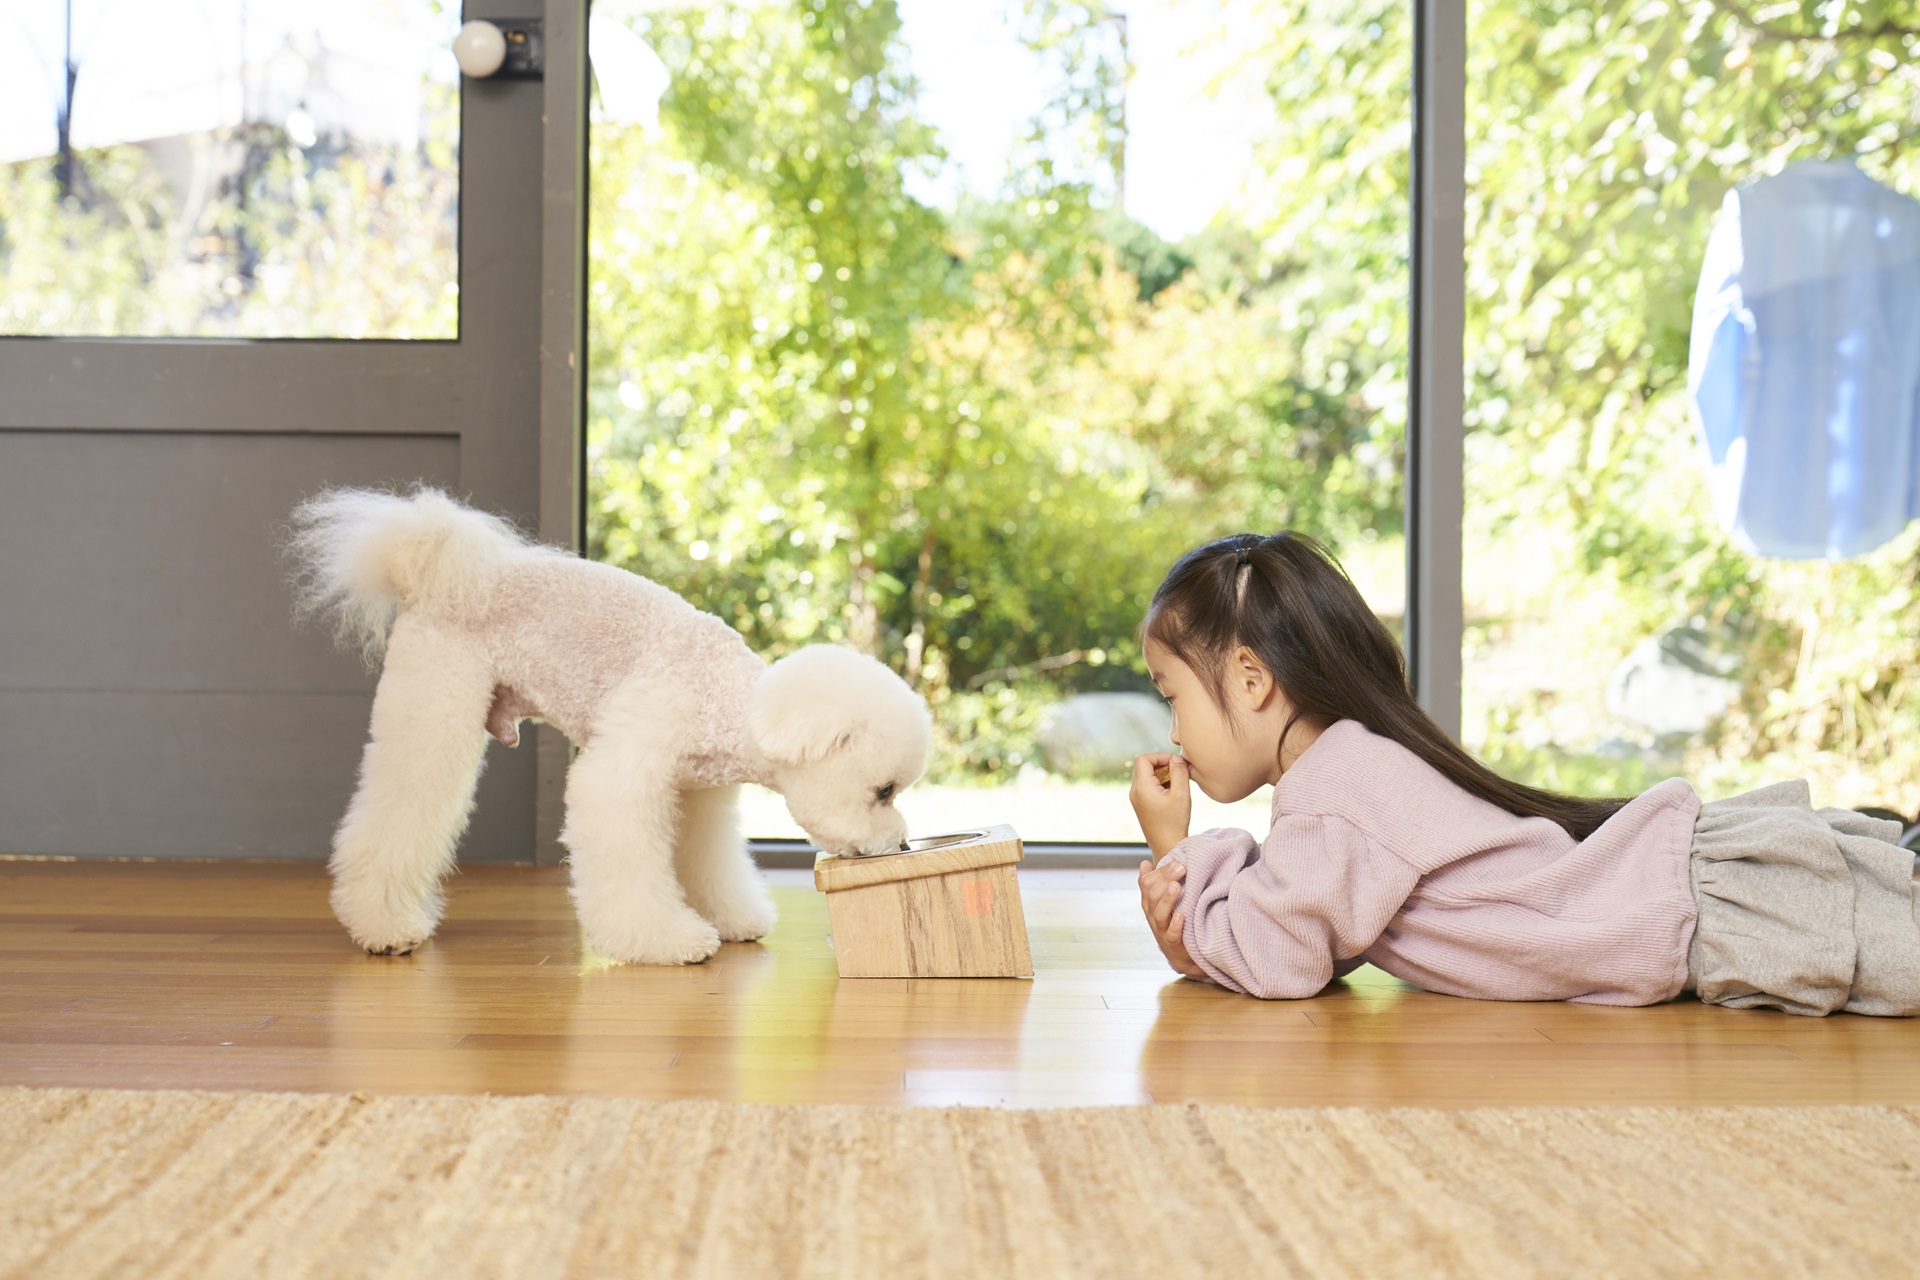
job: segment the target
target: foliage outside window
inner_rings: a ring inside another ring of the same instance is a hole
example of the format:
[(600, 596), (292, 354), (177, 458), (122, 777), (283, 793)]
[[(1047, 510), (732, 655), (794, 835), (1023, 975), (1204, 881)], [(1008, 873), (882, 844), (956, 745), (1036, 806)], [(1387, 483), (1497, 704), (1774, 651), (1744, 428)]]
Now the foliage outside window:
[[(1468, 76), (1468, 313), (1466, 738), (1506, 772), (1546, 785), (1590, 793), (1626, 793), (1679, 772), (1713, 796), (1791, 776), (1812, 776), (1818, 803), (1892, 805), (1911, 815), (1920, 807), (1920, 634), (1915, 622), (1920, 533), (1912, 529), (1870, 556), (1841, 563), (1763, 559), (1738, 550), (1714, 522), (1685, 395), (1691, 311), (1707, 237), (1729, 188), (1803, 159), (1852, 158), (1863, 172), (1913, 197), (1920, 189), (1920, 4), (1679, 0), (1633, 5), (1488, 2), (1472, 5)], [(1643, 639), (1678, 629), (1701, 646), (1703, 670), (1738, 683), (1725, 713), (1691, 733), (1657, 734), (1608, 706), (1608, 675)]]
[[(1249, 189), (1203, 233), (1173, 244), (1115, 211), (1125, 167), (1124, 73), (1102, 8), (1043, 0), (1013, 10), (1025, 41), (1053, 67), (1059, 89), (995, 194), (940, 207), (914, 193), (947, 159), (918, 105), (893, 4), (800, 0), (792, 4), (659, 8), (632, 19), (670, 76), (656, 128), (594, 126), (591, 218), (590, 553), (663, 582), (732, 622), (768, 657), (812, 641), (845, 641), (888, 658), (929, 697), (939, 727), (935, 781), (1006, 781), (1039, 764), (1033, 734), (1051, 706), (1074, 691), (1148, 690), (1135, 635), (1151, 590), (1180, 551), (1229, 530), (1304, 527), (1328, 539), (1366, 579), (1390, 580), (1382, 611), (1397, 615), (1405, 400), (1408, 17), (1397, 4), (1329, 7), (1303, 28), (1289, 5), (1261, 8), (1251, 58), (1283, 122), (1260, 142)], [(1200, 32), (1215, 8), (1190, 5)]]
[[(31, 0), (0, 23), (9, 51), (11, 118), (0, 122), (0, 166), (0, 335), (451, 339), (458, 336), (459, 85), (446, 47), (458, 18), (437, 0), (349, 0), (325, 11), (253, 0), (187, 8), (172, 2), (117, 8), (65, 0)], [(153, 100), (169, 107), (156, 121), (141, 112)], [(73, 18), (70, 50), (61, 20), (63, 5)], [(142, 49), (156, 31), (173, 43)]]

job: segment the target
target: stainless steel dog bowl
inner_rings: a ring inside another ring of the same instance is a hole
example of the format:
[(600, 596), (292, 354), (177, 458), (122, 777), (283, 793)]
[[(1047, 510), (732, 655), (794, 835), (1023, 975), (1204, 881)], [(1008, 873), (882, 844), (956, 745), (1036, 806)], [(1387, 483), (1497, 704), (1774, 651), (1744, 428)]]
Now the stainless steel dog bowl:
[(960, 832), (914, 838), (904, 841), (897, 852), (918, 852), (960, 844), (982, 839), (986, 834), (984, 830), (973, 830)]

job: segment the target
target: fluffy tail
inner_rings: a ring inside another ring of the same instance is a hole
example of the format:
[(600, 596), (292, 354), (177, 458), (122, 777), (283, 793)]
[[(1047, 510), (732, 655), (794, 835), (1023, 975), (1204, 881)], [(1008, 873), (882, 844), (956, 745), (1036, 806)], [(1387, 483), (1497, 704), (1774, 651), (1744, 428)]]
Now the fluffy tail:
[(507, 561), (534, 549), (507, 521), (463, 505), (437, 489), (421, 487), (406, 495), (352, 488), (326, 490), (300, 505), (294, 512), (287, 554), (297, 564), (293, 580), (299, 617), (331, 616), (339, 643), (358, 648), (371, 666), (378, 661), (397, 611), (404, 607), (457, 615), (481, 605), (496, 573)]

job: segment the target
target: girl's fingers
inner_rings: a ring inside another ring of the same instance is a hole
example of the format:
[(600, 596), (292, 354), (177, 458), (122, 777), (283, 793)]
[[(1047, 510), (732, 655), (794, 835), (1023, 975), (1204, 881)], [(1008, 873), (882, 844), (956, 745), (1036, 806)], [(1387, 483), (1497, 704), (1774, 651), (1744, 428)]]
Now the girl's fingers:
[(1167, 784), (1162, 779), (1162, 775), (1167, 768), (1171, 757), (1164, 753), (1147, 753), (1135, 757), (1133, 771), (1133, 782), (1136, 788), (1144, 789), (1150, 786), (1156, 789), (1164, 788)]
[(1150, 864), (1143, 864), (1139, 877), (1141, 908), (1157, 941), (1163, 944), (1179, 945), (1184, 927), (1184, 917), (1173, 909), (1182, 897), (1184, 868), (1174, 864), (1164, 864), (1156, 869)]

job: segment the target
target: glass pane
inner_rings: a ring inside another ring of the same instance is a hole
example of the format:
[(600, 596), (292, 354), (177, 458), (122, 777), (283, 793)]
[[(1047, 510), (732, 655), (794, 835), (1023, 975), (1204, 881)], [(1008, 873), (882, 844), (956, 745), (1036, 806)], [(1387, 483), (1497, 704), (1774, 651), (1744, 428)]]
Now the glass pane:
[(0, 335), (454, 339), (458, 334), (459, 79), (450, 50), (459, 5), (424, 0), (16, 0), (0, 9)]
[[(1709, 798), (1784, 778), (1811, 776), (1817, 804), (1920, 806), (1920, 667), (1913, 616), (1917, 538), (1912, 528), (1849, 560), (1758, 555), (1717, 520), (1689, 390), (1690, 341), (1705, 255), (1729, 194), (1806, 161), (1853, 161), (1860, 173), (1909, 196), (1920, 194), (1914, 103), (1920, 100), (1920, 7), (1831, 3), (1550, 6), (1483, 0), (1472, 8), (1470, 68), (1465, 738), (1507, 774), (1584, 795), (1630, 793), (1670, 775), (1688, 776)], [(1830, 418), (1816, 410), (1794, 427), (1819, 488)], [(1777, 364), (1816, 350), (1803, 335), (1761, 354)], [(1804, 250), (1773, 245), (1766, 268), (1777, 271)], [(1904, 302), (1870, 289), (1867, 307), (1912, 307), (1917, 289)]]
[[(927, 695), (937, 719), (933, 773), (901, 802), (919, 831), (1009, 821), (1029, 840), (1138, 841), (1124, 786), (1132, 754), (1166, 747), (1167, 716), (1142, 668), (1136, 634), (1150, 593), (1178, 554), (1217, 535), (1298, 527), (1330, 541), (1381, 614), (1397, 627), (1403, 606), (1402, 492), (1410, 51), (1405, 5), (1142, 1), (1114, 7), (1050, 0), (1009, 4), (800, 0), (752, 5), (596, 4), (590, 272), (589, 543), (593, 555), (656, 579), (731, 622), (769, 658), (811, 641), (844, 641), (881, 656)], [(1269, 793), (1228, 808), (1202, 803), (1196, 821), (1266, 831)], [(776, 797), (750, 801), (750, 832), (798, 835)]]

